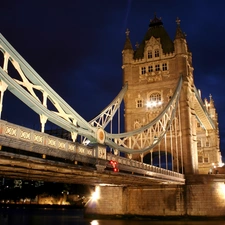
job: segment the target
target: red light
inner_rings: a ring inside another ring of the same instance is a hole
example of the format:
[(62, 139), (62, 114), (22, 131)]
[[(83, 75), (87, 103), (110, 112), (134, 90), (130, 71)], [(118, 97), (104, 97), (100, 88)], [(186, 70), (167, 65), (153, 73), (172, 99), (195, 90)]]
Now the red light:
[(110, 160), (110, 164), (115, 167), (117, 163), (116, 161)]
[(118, 163), (116, 161), (112, 160), (110, 160), (110, 164), (112, 165), (113, 169), (114, 172), (118, 172), (119, 170), (117, 167)]

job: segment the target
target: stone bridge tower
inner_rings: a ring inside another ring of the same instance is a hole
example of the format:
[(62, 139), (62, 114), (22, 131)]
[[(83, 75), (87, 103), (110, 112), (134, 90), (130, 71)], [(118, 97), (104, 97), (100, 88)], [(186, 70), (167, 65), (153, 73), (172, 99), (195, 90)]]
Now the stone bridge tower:
[[(217, 163), (221, 161), (219, 146), (219, 138), (216, 113), (212, 98), (209, 103), (205, 101), (205, 105), (215, 124), (216, 129), (210, 130), (203, 129), (197, 119), (195, 105), (195, 91), (192, 61), (192, 54), (189, 50), (185, 35), (180, 28), (180, 20), (176, 19), (177, 25), (174, 41), (172, 41), (164, 28), (161, 20), (155, 16), (150, 22), (149, 27), (140, 45), (136, 45), (136, 50), (133, 49), (129, 36), (129, 30), (127, 30), (124, 48), (122, 52), (123, 58), (123, 84), (128, 83), (128, 90), (124, 99), (125, 105), (125, 131), (130, 131), (138, 128), (148, 123), (158, 116), (163, 110), (172, 96), (180, 78), (183, 80), (181, 93), (175, 121), (170, 131), (167, 136), (167, 146), (163, 143), (152, 150), (154, 152), (158, 151), (158, 147), (162, 149), (168, 148), (173, 158), (174, 170), (188, 174), (195, 174), (200, 172), (207, 173), (213, 162)], [(134, 158), (142, 160), (139, 154), (133, 156)], [(203, 149), (202, 145), (208, 145)], [(204, 171), (200, 169), (204, 167)]]

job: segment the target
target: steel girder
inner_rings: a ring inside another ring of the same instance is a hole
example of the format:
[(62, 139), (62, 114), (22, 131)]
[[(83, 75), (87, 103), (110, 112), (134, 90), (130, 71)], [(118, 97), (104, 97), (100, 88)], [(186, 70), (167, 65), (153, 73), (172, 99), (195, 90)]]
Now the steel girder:
[(196, 114), (196, 116), (198, 120), (204, 128), (206, 130), (215, 129), (215, 124), (209, 114), (200, 96), (198, 91), (197, 90), (195, 86), (194, 88), (195, 97), (194, 100), (194, 106)]
[[(3, 68), (0, 66), (0, 78), (7, 85), (9, 90), (28, 106), (42, 117), (71, 132), (71, 134), (78, 134), (86, 137), (92, 142), (97, 142), (101, 144), (105, 144), (117, 150), (127, 153), (143, 153), (150, 150), (160, 142), (165, 135), (171, 124), (174, 118), (179, 98), (182, 82), (181, 77), (173, 96), (164, 110), (153, 121), (139, 129), (130, 132), (117, 134), (110, 134), (103, 130), (115, 114), (120, 105), (127, 88), (127, 86), (125, 86), (111, 104), (103, 110), (103, 112), (88, 123), (51, 88), (40, 76), (20, 55), (0, 33), (0, 49), (4, 55), (4, 63)], [(9, 59), (22, 79), (20, 80), (11, 78), (7, 71)], [(48, 108), (47, 103), (48, 99), (54, 106), (57, 111), (52, 111)], [(35, 91), (39, 91), (43, 97), (43, 101), (41, 101)]]
[(174, 93), (172, 97), (163, 111), (152, 121), (148, 124), (140, 128), (133, 131), (124, 133), (116, 134), (107, 134), (107, 137), (105, 143), (110, 146), (122, 152), (125, 152), (130, 154), (137, 153), (143, 153), (148, 152), (156, 146), (163, 139), (171, 125), (175, 116), (176, 111), (179, 100), (180, 93), (182, 85), (182, 77), (180, 77), (178, 84)]

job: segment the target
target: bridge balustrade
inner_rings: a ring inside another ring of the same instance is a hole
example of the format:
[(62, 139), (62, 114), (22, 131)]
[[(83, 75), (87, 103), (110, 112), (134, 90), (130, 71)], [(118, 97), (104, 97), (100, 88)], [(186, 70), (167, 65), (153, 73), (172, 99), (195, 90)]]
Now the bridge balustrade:
[(37, 131), (17, 125), (10, 123), (6, 121), (0, 120), (0, 135), (14, 139), (20, 140), (48, 147), (57, 149), (62, 151), (69, 152), (76, 154), (84, 155), (84, 156), (104, 159), (110, 161), (110, 160), (117, 161), (119, 164), (153, 172), (180, 178), (184, 178), (184, 175), (179, 173), (161, 168), (151, 165), (130, 159), (111, 154), (112, 153), (103, 154), (103, 156), (98, 155), (99, 148), (104, 149), (105, 153), (106, 153), (106, 146), (101, 146), (89, 147), (78, 143), (55, 137), (51, 135)]
[(184, 178), (184, 175), (173, 171), (167, 170), (166, 169), (157, 167), (152, 165), (146, 164), (141, 162), (126, 158), (118, 156), (113, 155), (109, 153), (108, 153), (106, 158), (107, 158), (108, 161), (113, 160), (113, 161), (117, 161), (119, 164), (126, 165), (137, 168), (142, 169), (153, 172), (171, 176), (179, 178)]

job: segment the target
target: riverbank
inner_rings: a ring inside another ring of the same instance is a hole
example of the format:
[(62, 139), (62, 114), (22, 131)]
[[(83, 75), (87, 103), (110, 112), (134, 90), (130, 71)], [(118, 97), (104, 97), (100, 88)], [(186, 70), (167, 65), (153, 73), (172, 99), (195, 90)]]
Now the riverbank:
[(54, 205), (46, 204), (10, 204), (0, 203), (0, 208), (2, 209), (6, 208), (15, 209), (17, 208), (22, 209), (83, 209), (84, 207), (84, 205), (82, 204), (63, 205), (59, 205), (53, 204)]

